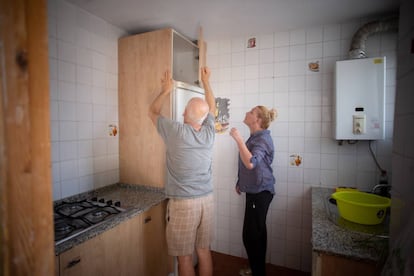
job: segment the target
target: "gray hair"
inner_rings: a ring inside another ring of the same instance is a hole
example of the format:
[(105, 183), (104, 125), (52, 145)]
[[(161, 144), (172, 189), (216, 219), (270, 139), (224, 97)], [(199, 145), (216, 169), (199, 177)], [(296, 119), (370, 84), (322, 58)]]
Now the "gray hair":
[(201, 118), (193, 120), (191, 117), (191, 119), (192, 121), (200, 125), (202, 125), (204, 121), (207, 117), (209, 112), (206, 112)]
[(202, 125), (207, 116), (208, 116), (209, 110), (208, 104), (202, 99), (195, 98), (191, 98), (186, 108), (187, 112), (187, 117), (189, 121)]

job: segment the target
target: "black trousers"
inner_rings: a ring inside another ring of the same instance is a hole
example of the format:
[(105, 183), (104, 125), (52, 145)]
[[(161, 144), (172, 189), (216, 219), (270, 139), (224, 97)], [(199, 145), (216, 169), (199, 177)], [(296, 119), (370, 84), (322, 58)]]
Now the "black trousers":
[(246, 193), (246, 202), (243, 229), (243, 242), (246, 249), (251, 270), (253, 276), (265, 276), (266, 274), (265, 269), (267, 242), (266, 218), (269, 206), (273, 198), (273, 194), (267, 191), (265, 191), (255, 194)]

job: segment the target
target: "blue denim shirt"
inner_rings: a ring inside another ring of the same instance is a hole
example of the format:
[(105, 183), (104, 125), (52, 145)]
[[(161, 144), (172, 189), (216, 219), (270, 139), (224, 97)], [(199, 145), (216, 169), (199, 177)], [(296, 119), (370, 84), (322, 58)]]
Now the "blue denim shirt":
[(274, 194), (275, 192), (274, 188), (275, 178), (273, 174), (273, 170), (271, 165), (274, 157), (274, 145), (269, 130), (264, 130), (252, 134), (246, 142), (246, 145), (252, 155), (251, 162), (254, 168), (250, 170), (245, 167), (239, 156), (239, 164), (237, 185), (241, 192), (252, 193), (258, 193), (264, 191), (268, 191)]

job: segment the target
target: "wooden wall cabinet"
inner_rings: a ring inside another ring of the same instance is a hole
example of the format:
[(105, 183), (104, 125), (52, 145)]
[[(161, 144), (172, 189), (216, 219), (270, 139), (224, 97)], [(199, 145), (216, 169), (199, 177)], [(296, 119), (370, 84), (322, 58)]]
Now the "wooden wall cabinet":
[(172, 44), (173, 66), (172, 72), (173, 79), (181, 81), (193, 85), (200, 85), (199, 76), (199, 60), (200, 58), (199, 47), (178, 33), (173, 31), (173, 46)]
[(312, 254), (312, 276), (350, 276), (348, 275), (357, 276), (377, 276), (381, 274), (381, 269), (374, 262), (360, 261), (349, 259), (344, 257), (329, 255), (314, 251)]
[(122, 223), (119, 225), (69, 250), (62, 253), (59, 257), (59, 276), (66, 276), (73, 275), (80, 276), (99, 275), (103, 276), (108, 275), (168, 275), (168, 260), (165, 237), (165, 201), (143, 213)]
[[(132, 184), (139, 184), (157, 187), (164, 187), (165, 177), (165, 147), (154, 126), (148, 116), (148, 110), (151, 103), (160, 92), (161, 86), (161, 78), (166, 70), (171, 70), (175, 80), (188, 82), (194, 85), (194, 82), (199, 82), (199, 67), (205, 63), (205, 43), (200, 41), (202, 52), (198, 46), (182, 37), (172, 29), (163, 29), (161, 30), (144, 33), (121, 38), (118, 43), (119, 85), (118, 93), (119, 115), (119, 130), (120, 182)], [(171, 117), (172, 112), (171, 101), (164, 103), (162, 112), (164, 116)]]

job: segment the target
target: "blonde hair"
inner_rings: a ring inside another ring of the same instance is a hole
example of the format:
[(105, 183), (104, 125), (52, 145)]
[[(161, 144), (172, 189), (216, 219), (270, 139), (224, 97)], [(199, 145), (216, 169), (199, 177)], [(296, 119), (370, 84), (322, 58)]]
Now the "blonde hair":
[(277, 110), (273, 108), (271, 109), (269, 109), (264, 106), (258, 105), (260, 106), (256, 106), (257, 110), (258, 110), (257, 115), (261, 120), (261, 128), (266, 129), (270, 126), (270, 123), (274, 121), (277, 117)]

